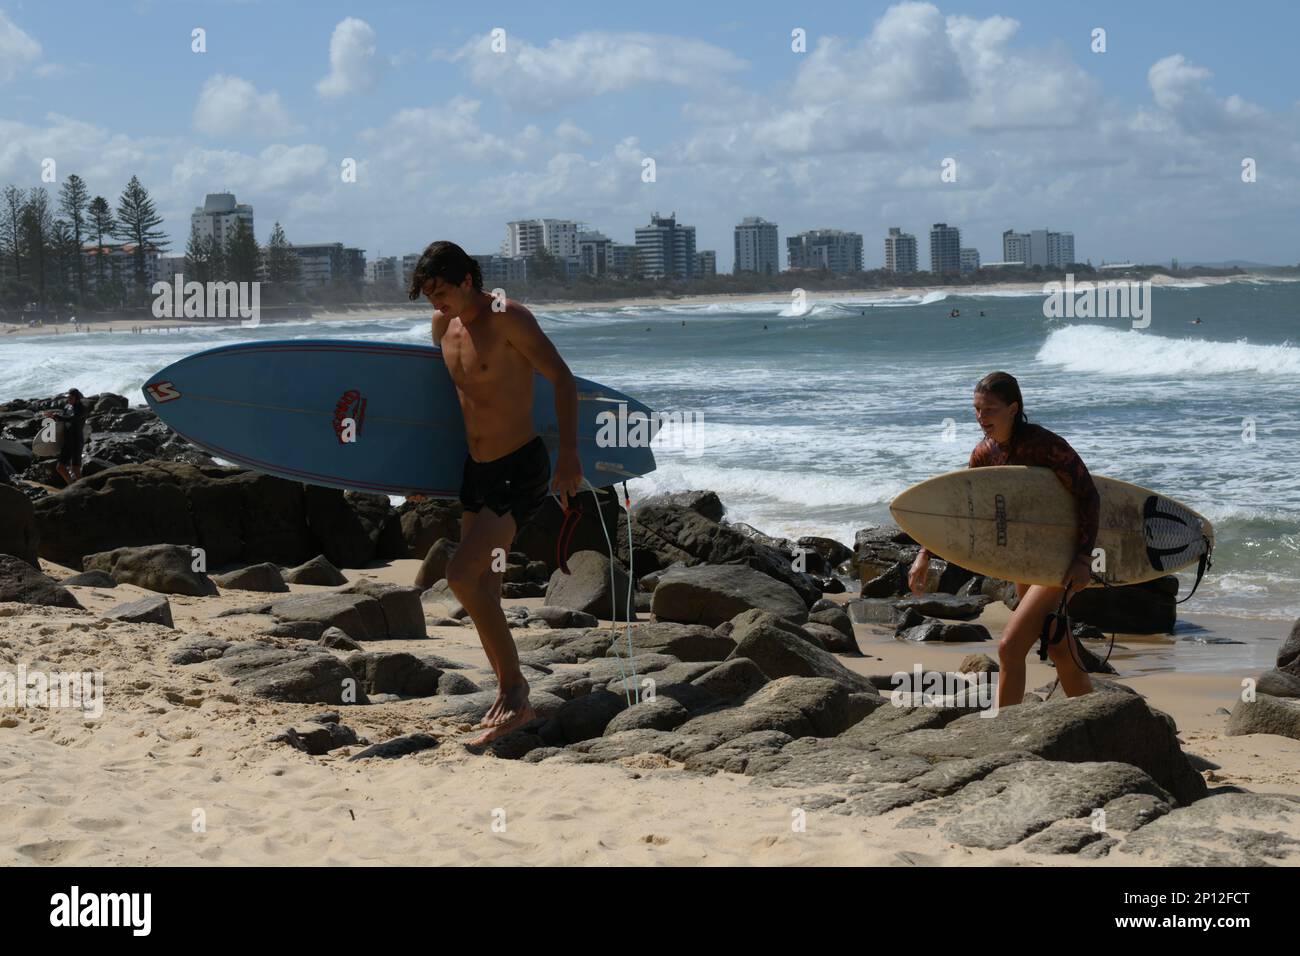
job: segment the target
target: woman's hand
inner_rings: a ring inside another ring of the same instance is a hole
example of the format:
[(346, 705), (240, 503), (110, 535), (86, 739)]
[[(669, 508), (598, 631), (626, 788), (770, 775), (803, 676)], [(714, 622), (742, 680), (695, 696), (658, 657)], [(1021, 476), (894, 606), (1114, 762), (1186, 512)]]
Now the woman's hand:
[(928, 551), (922, 550), (918, 554), (908, 573), (908, 582), (911, 592), (915, 595), (921, 595), (924, 591), (929, 569), (930, 556)]
[(1087, 587), (1091, 580), (1090, 562), (1084, 556), (1077, 556), (1060, 583), (1066, 588), (1066, 595), (1067, 599)]

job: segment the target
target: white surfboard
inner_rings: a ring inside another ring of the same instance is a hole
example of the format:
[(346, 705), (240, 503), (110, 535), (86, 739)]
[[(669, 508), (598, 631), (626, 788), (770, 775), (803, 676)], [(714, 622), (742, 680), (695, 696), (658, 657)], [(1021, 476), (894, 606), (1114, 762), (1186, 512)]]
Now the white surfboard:
[[(1076, 504), (1051, 469), (1018, 465), (961, 469), (917, 484), (894, 499), (889, 509), (898, 525), (932, 553), (971, 571), (1020, 583), (1059, 585), (1074, 557), (1077, 528)], [(1100, 498), (1099, 528), (1095, 547), (1102, 550), (1096, 571), (1110, 584), (1131, 584), (1151, 580), (1195, 564), (1214, 544), (1211, 522), (1179, 502), (1130, 483), (1093, 475)]]

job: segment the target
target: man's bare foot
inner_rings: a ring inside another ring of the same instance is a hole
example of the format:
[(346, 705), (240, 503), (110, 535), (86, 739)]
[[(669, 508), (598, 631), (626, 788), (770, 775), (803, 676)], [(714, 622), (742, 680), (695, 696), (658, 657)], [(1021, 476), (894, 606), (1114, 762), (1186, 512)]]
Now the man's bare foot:
[(468, 742), (468, 746), (475, 747), (482, 746), (499, 738), (535, 719), (536, 714), (528, 699), (528, 686), (524, 684), (506, 693), (502, 702), (502, 706), (494, 724), (488, 725), (486, 715), (482, 725), (487, 727), (484, 733)]
[(505, 696), (499, 688), (494, 701), (478, 725), (481, 727), (494, 727), (499, 721), (502, 708), (505, 702)]

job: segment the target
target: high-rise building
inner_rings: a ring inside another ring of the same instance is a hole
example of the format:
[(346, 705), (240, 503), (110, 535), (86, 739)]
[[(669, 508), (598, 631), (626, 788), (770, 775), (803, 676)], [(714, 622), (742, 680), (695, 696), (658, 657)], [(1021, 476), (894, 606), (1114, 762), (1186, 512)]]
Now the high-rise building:
[(974, 248), (962, 248), (960, 251), (960, 269), (961, 273), (966, 274), (980, 270), (980, 256), (978, 250)]
[(845, 274), (862, 271), (863, 261), (863, 238), (860, 233), (831, 229), (805, 231), (787, 239), (788, 269), (801, 269), (824, 270), (837, 274)]
[(621, 277), (637, 277), (641, 275), (638, 245), (613, 243), (609, 248), (609, 271), (612, 276)]
[(716, 257), (716, 250), (700, 250), (695, 255), (695, 270), (696, 278), (717, 276)]
[(502, 255), (513, 257), (535, 255), (543, 249), (556, 258), (578, 255), (578, 222), (570, 220), (550, 219), (530, 219), (507, 222), (507, 235), (502, 247)]
[(776, 275), (779, 271), (779, 254), (778, 225), (758, 217), (747, 217), (734, 228), (734, 258), (733, 273), (738, 275), (745, 272), (766, 275)]
[(960, 273), (960, 230), (945, 223), (937, 223), (932, 226), (930, 237), (930, 246), (931, 272), (937, 275)]
[(598, 232), (579, 232), (577, 238), (577, 247), (583, 273), (595, 277), (606, 276), (611, 270), (610, 249), (613, 244), (612, 240)]
[(1006, 230), (1003, 234), (1003, 259), (1009, 262), (1022, 262), (1027, 266), (1037, 266), (1055, 268), (1066, 268), (1075, 261), (1073, 233), (1058, 233), (1042, 229), (1023, 233)]
[(649, 278), (667, 278), (690, 279), (694, 277), (696, 244), (695, 227), (680, 225), (676, 222), (675, 212), (668, 217), (662, 217), (656, 212), (651, 215), (650, 225), (636, 229), (637, 266), (639, 275)]
[(252, 236), (254, 225), (254, 211), (251, 205), (237, 203), (234, 195), (230, 193), (206, 194), (203, 206), (195, 208), (191, 217), (192, 229), (197, 231), (201, 239), (213, 239), (224, 248), (233, 232), (237, 221), (243, 221)]
[(340, 242), (332, 243), (293, 245), (289, 246), (298, 258), (300, 282), (305, 286), (323, 284), (333, 281), (365, 282), (367, 269), (364, 251), (358, 248), (346, 247)]
[(402, 274), (399, 260), (396, 256), (378, 258), (367, 263), (366, 268), (366, 282), (372, 285), (391, 286), (395, 287), (399, 286)]
[(911, 234), (903, 233), (899, 227), (890, 227), (885, 242), (885, 267), (887, 271), (895, 273), (914, 273), (918, 271), (918, 246), (916, 237)]

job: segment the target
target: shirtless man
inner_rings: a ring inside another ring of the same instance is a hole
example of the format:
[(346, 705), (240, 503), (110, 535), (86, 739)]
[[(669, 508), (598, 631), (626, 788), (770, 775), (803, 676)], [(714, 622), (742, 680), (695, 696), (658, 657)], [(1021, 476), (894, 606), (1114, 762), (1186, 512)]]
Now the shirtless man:
[[(566, 502), (579, 491), (583, 477), (577, 449), (577, 391), (574, 376), (527, 308), (506, 299), (504, 311), (493, 311), (494, 297), (483, 291), (479, 264), (452, 242), (438, 241), (427, 247), (414, 269), (408, 293), (413, 301), (423, 295), (433, 304), (432, 338), (440, 346), (461, 404), (469, 452), (464, 465), (460, 498), (463, 508), (459, 548), (446, 569), (448, 584), (473, 621), (498, 681), (497, 698), (482, 720), (483, 733), (469, 743), (480, 747), (533, 719), (536, 715), (529, 703), (529, 691), (501, 605), (502, 574), (492, 569), (494, 554), (507, 553), (518, 530), (535, 517), (552, 489)], [(553, 384), (561, 444), (552, 482), (549, 455), (533, 424), (533, 381), (534, 369)]]

